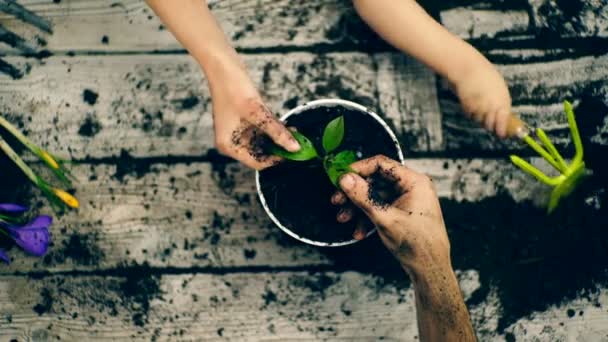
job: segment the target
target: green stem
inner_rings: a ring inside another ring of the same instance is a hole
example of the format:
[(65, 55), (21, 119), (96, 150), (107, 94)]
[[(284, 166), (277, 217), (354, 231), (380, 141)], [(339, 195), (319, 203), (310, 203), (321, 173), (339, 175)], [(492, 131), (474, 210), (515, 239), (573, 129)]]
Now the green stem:
[(0, 214), (0, 221), (4, 221), (5, 222), (13, 220), (13, 218), (5, 215)]
[(46, 153), (52, 158), (53, 158), (59, 167), (57, 168), (50, 164), (50, 162), (42, 157), (44, 151), (39, 147), (34, 144), (14, 126), (0, 115), (0, 126), (4, 127), (6, 130), (16, 138), (50, 168), (59, 180), (61, 180), (66, 186), (71, 186), (70, 180), (62, 173), (67, 170), (62, 167), (59, 160), (54, 156), (47, 152)]
[(4, 230), (5, 229), (0, 228), (0, 232), (6, 236), (12, 239), (12, 235), (11, 237), (10, 234)]
[(15, 137), (31, 151), (36, 154), (38, 154), (40, 148), (35, 145), (28, 140), (18, 129), (5, 119), (1, 116), (0, 117), (0, 125), (2, 126), (10, 133)]
[(29, 168), (21, 158), (17, 154), (6, 142), (1, 136), (0, 138), (0, 149), (4, 151), (7, 155), (23, 172), (34, 184), (38, 185), (38, 178), (31, 168)]

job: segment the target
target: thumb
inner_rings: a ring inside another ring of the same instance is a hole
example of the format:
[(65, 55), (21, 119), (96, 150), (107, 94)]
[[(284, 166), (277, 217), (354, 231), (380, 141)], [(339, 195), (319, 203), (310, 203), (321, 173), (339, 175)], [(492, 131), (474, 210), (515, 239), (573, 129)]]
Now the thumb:
[(369, 194), (369, 184), (360, 176), (354, 173), (348, 173), (340, 178), (339, 184), (342, 190), (345, 194), (356, 206), (360, 208), (373, 220), (377, 209), (369, 199), (368, 192)]

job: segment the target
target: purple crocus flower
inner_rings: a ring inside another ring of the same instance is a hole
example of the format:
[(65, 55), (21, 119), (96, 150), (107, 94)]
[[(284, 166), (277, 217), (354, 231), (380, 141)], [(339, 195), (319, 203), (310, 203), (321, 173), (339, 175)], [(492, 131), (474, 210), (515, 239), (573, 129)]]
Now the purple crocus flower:
[(1, 260), (8, 264), (10, 263), (10, 258), (6, 253), (4, 250), (0, 249), (0, 260)]
[(42, 214), (26, 225), (21, 227), (10, 226), (5, 228), (14, 240), (16, 244), (20, 246), (26, 252), (36, 256), (42, 256), (46, 253), (50, 239), (48, 228), (52, 223), (52, 218)]
[(0, 211), (10, 213), (20, 214), (28, 210), (28, 208), (20, 205), (8, 203), (0, 203)]

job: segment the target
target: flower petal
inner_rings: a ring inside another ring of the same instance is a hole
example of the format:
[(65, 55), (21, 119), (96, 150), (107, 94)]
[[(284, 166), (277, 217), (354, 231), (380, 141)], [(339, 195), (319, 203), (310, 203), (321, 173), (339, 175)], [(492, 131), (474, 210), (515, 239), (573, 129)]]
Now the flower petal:
[(10, 258), (6, 253), (4, 250), (0, 249), (0, 260), (4, 261), (5, 263), (10, 264)]
[(41, 256), (45, 254), (48, 248), (48, 245), (50, 241), (50, 235), (48, 229), (52, 222), (52, 218), (48, 216), (43, 215), (38, 217), (28, 224), (22, 227), (11, 227), (7, 228), (10, 234), (13, 238), (16, 244), (20, 246), (26, 252), (36, 256)]
[(8, 203), (0, 203), (0, 211), (2, 211), (12, 213), (20, 213), (24, 212), (28, 210), (28, 208), (20, 205)]

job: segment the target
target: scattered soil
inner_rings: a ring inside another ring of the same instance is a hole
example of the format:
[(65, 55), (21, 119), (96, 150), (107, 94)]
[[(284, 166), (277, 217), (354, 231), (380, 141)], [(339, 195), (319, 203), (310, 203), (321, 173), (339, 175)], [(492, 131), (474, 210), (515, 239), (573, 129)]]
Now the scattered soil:
[(88, 137), (92, 137), (96, 135), (101, 131), (102, 127), (100, 123), (97, 118), (93, 115), (88, 115), (85, 119), (83, 123), (81, 125), (78, 132), (79, 135)]
[(98, 97), (98, 93), (90, 89), (84, 89), (83, 94), (83, 101), (90, 105), (95, 105), (97, 101)]
[[(354, 229), (353, 223), (340, 224), (335, 220), (338, 209), (330, 203), (331, 196), (336, 190), (318, 160), (303, 162), (287, 161), (260, 173), (262, 191), (271, 210), (282, 223), (296, 234), (312, 240), (333, 243), (351, 240)], [(305, 112), (300, 115), (290, 117), (286, 125), (295, 127), (313, 142), (318, 151), (322, 151), (322, 133), (327, 123), (340, 115), (344, 115), (346, 135), (343, 142), (336, 152), (344, 150), (354, 150), (360, 160), (381, 153), (397, 160), (398, 155), (393, 143), (380, 124), (367, 115), (338, 106), (317, 108)]]
[(102, 261), (106, 254), (100, 248), (97, 243), (97, 233), (80, 234), (80, 233), (73, 232), (66, 240), (62, 241), (61, 246), (56, 246), (50, 250), (48, 254), (43, 259), (44, 264), (59, 263), (63, 263), (69, 258), (74, 264), (96, 266)]

